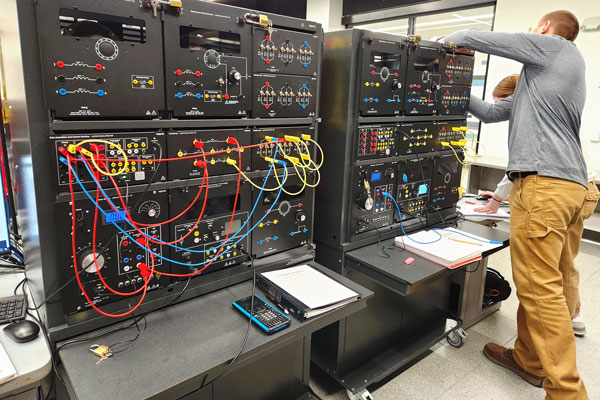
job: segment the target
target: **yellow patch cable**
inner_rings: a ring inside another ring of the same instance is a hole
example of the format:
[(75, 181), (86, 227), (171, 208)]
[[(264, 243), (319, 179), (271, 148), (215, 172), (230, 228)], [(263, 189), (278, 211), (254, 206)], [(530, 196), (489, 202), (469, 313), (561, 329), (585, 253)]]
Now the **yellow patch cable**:
[(83, 149), (82, 153), (87, 156), (90, 157), (93, 164), (100, 174), (108, 176), (116, 176), (120, 175), (124, 173), (129, 164), (126, 153), (118, 144), (106, 140), (98, 139), (89, 139), (80, 142), (75, 145), (69, 145), (67, 150), (71, 153), (75, 154), (77, 148), (84, 144), (91, 143), (100, 143), (104, 144), (108, 146), (113, 146), (122, 154), (123, 158), (123, 165), (119, 171), (112, 173), (102, 170), (97, 163), (92, 153), (87, 150)]
[[(280, 190), (281, 184), (277, 178), (279, 185), (273, 188), (263, 188), (252, 181), (244, 172), (240, 170), (239, 166), (237, 165), (237, 161), (227, 157), (226, 163), (232, 166), (241, 174), (243, 178), (247, 181), (254, 187), (260, 190), (268, 191), (268, 192)], [(268, 157), (264, 157), (266, 161), (271, 162), (274, 160)], [(275, 160), (276, 165), (281, 160)], [(274, 172), (276, 170), (275, 165), (273, 168)], [(285, 179), (284, 181), (283, 183), (285, 183)], [(287, 181), (287, 174), (286, 179)]]

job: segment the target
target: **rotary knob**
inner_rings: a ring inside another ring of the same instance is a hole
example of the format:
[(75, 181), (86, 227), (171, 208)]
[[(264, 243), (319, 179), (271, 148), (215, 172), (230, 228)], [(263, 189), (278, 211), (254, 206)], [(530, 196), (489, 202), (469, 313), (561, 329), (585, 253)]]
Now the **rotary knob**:
[(144, 202), (139, 208), (138, 212), (143, 215), (145, 214), (146, 215), (150, 218), (156, 219), (160, 214), (161, 210), (160, 206), (156, 201), (152, 200), (147, 200), (149, 201)]
[(358, 207), (363, 209), (367, 211), (370, 211), (373, 207), (373, 200), (369, 193), (365, 192), (365, 193), (361, 194), (358, 199), (357, 202)]
[(272, 205), (277, 197), (275, 193), (270, 193), (266, 195), (263, 201), (264, 206), (265, 205)]
[(299, 211), (298, 211), (295, 216), (295, 218), (296, 222), (301, 223), (305, 222), (306, 220), (306, 216), (303, 212)]
[[(94, 258), (94, 252), (90, 249), (83, 252), (79, 258), (80, 267), (84, 269), (88, 274), (97, 273), (98, 270), (103, 268), (105, 264), (105, 257), (101, 254), (97, 254)], [(96, 260), (96, 262), (93, 261)]]
[(229, 73), (229, 79), (232, 83), (237, 84), (241, 80), (242, 76), (240, 72), (234, 69), (232, 69)]

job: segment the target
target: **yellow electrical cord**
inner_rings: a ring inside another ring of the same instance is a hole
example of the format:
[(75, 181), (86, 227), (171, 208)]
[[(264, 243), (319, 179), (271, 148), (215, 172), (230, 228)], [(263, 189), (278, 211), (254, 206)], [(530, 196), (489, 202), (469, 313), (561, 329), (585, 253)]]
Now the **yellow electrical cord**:
[[(482, 155), (476, 154), (475, 157), (484, 157), (486, 153), (487, 155), (487, 150), (483, 144), (475, 138), (475, 137), (474, 133), (469, 130), (470, 131), (466, 131), (471, 134), (472, 138), (471, 140), (475, 143), (479, 144), (483, 149), (484, 150), (484, 154)], [(463, 136), (466, 140), (466, 137), (463, 132)]]
[[(283, 187), (282, 186), (282, 191), (287, 194), (291, 196), (295, 196), (298, 195), (304, 191), (307, 185), (306, 180), (306, 174), (304, 179), (301, 177), (299, 172), (294, 163), (293, 165), (296, 172), (296, 173), (303, 184), (302, 188), (298, 191), (293, 193), (288, 191)], [(274, 174), (276, 179), (280, 185), (282, 185), (277, 174), (276, 169), (274, 169)], [(286, 174), (286, 180), (288, 175), (289, 177), (289, 174), (290, 173)]]
[[(303, 158), (298, 159), (297, 157), (291, 157), (286, 155), (280, 143), (279, 148), (281, 153), (284, 154), (284, 158), (290, 161), (296, 172), (299, 178), (302, 182), (304, 186), (300, 192), (296, 193), (297, 194), (304, 190), (306, 186), (313, 188), (317, 186), (320, 182), (320, 173), (319, 169), (314, 169), (307, 168), (303, 160), (304, 165), (300, 165), (299, 160)], [(309, 184), (307, 178), (306, 169), (308, 169), (311, 171), (316, 171), (317, 175), (317, 180), (315, 184)], [(302, 168), (303, 176), (301, 175), (297, 167)], [(314, 164), (316, 167), (316, 165), (312, 159), (309, 159), (309, 162)], [(289, 193), (284, 189), (285, 193), (292, 195)], [(299, 151), (300, 155), (302, 153)]]
[(82, 153), (88, 156), (91, 160), (96, 169), (103, 175), (110, 176), (116, 176), (120, 175), (125, 171), (128, 166), (128, 161), (126, 153), (118, 144), (106, 140), (98, 139), (88, 139), (80, 142), (75, 145), (69, 145), (68, 150), (70, 153), (75, 154), (77, 148), (84, 144), (91, 143), (101, 143), (110, 146), (114, 146), (123, 156), (123, 165), (119, 171), (112, 173), (102, 170), (97, 163), (92, 153), (85, 149), (82, 149)]
[[(263, 188), (255, 183), (242, 171), (240, 169), (238, 166), (236, 161), (230, 158), (226, 159), (227, 164), (232, 165), (242, 176), (245, 179), (254, 187), (260, 190), (267, 191), (278, 191), (281, 186), (281, 184), (277, 178), (277, 180), (279, 184), (280, 185), (273, 188)], [(287, 182), (287, 176), (286, 174), (286, 179), (283, 183)], [(275, 171), (276, 170), (275, 166), (273, 166), (273, 170)]]
[(473, 163), (466, 163), (460, 160), (460, 159), (457, 153), (454, 149), (450, 143), (446, 142), (441, 142), (441, 144), (445, 147), (449, 147), (453, 152), (456, 158), (462, 165), (466, 167), (472, 164)]
[[(317, 167), (317, 168), (321, 168), (322, 164), (323, 166), (324, 158), (324, 154), (323, 150), (319, 144), (315, 141), (312, 138), (308, 137), (308, 140), (314, 144), (318, 149), (320, 153), (321, 157), (321, 160)], [(307, 136), (303, 135), (303, 139)], [(315, 164), (316, 166), (316, 163)]]
[[(307, 153), (303, 153), (301, 148), (299, 144), (295, 143), (298, 153), (300, 156), (300, 160), (303, 166), (311, 171), (318, 171), (320, 167), (314, 162), (310, 156), (310, 150), (307, 145), (306, 142), (301, 142), (304, 147), (305, 147)], [(305, 160), (305, 156), (308, 160), (308, 164)], [(314, 168), (310, 166), (314, 164)]]

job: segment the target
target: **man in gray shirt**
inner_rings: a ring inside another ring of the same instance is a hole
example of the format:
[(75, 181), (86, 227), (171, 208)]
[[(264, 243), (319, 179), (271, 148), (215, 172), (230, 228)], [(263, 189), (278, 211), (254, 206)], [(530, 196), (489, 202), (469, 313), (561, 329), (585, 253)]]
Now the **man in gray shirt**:
[(579, 137), (580, 121), (586, 93), (584, 60), (573, 42), (578, 34), (579, 25), (575, 16), (567, 11), (556, 11), (545, 15), (530, 27), (529, 33), (504, 33), (469, 30), (449, 35), (445, 40), (459, 46), (519, 61), (523, 66), (509, 112), (500, 107), (472, 98), (471, 111), (475, 116), (484, 115), (496, 120), (509, 119), (509, 158), (507, 174), (514, 183), (510, 196), (511, 202), (510, 246), (513, 277), (520, 304), (517, 315), (518, 336), (513, 350), (488, 342), (483, 352), (491, 361), (516, 373), (530, 384), (544, 387), (548, 399), (588, 399), (587, 392), (576, 367), (575, 342), (569, 312), (563, 291), (572, 286), (571, 276), (577, 272), (573, 265), (560, 265), (561, 255), (569, 252), (573, 245), (575, 235), (570, 234), (580, 222), (586, 189), (587, 174)]

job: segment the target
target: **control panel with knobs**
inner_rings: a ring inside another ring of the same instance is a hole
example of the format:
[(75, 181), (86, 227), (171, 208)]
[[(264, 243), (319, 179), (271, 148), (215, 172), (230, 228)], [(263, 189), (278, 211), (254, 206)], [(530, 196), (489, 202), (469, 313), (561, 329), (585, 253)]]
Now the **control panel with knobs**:
[(437, 135), (435, 142), (435, 150), (446, 150), (450, 148), (441, 143), (445, 143), (458, 142), (462, 140), (466, 140), (468, 131), (466, 120), (461, 120), (457, 121), (449, 121), (437, 122), (434, 124), (435, 128), (435, 135)]
[(316, 76), (318, 68), (317, 56), (317, 52), (320, 51), (319, 35), (276, 28), (270, 32), (264, 29), (255, 27), (253, 31), (253, 72), (258, 73), (268, 73), (298, 75)]
[[(203, 275), (237, 265), (248, 259), (241, 250), (248, 251), (249, 247), (249, 235), (246, 235), (251, 225), (248, 221), (251, 204), (250, 184), (242, 184), (236, 201), (237, 179), (214, 183), (209, 183), (209, 194), (202, 218), (198, 222), (203, 206), (203, 196), (179, 219), (171, 225), (172, 240), (177, 240), (177, 247), (171, 249), (170, 254), (172, 260), (190, 265), (191, 270), (196, 271), (211, 263), (200, 275)], [(198, 192), (199, 186), (188, 186), (169, 190), (170, 208), (171, 215), (179, 215), (192, 203)], [(182, 273), (182, 266), (172, 262), (171, 268), (174, 273)], [(235, 214), (232, 218), (235, 206)]]
[[(429, 196), (431, 188), (431, 175), (433, 162), (431, 157), (424, 156), (423, 158), (406, 160), (400, 162), (398, 166), (397, 187), (396, 200), (402, 214), (402, 220), (408, 220), (427, 216)], [(400, 221), (396, 212), (395, 217), (396, 222)]]
[(355, 174), (352, 198), (354, 198), (354, 205), (351, 210), (351, 224), (352, 234), (357, 235), (371, 230), (393, 224), (393, 205), (390, 199), (385, 197), (383, 193), (393, 193), (396, 183), (397, 167), (398, 161), (362, 166), (355, 167)]
[[(434, 158), (433, 165), (433, 172), (431, 184), (430, 199), (430, 205), (433, 210), (440, 210), (454, 206), (460, 197), (460, 186), (462, 166), (453, 154), (439, 156)], [(459, 158), (463, 155), (460, 149), (458, 153)]]
[[(281, 160), (284, 156), (300, 158), (303, 158), (303, 155), (310, 154), (311, 160), (317, 160), (317, 150), (315, 144), (308, 139), (316, 140), (315, 129), (311, 126), (302, 126), (298, 127), (275, 127), (255, 128), (252, 132), (252, 145), (264, 144), (251, 150), (252, 155), (251, 164), (252, 170), (268, 170), (271, 163), (265, 160), (265, 157), (273, 157), (277, 148), (277, 158)], [(285, 139), (286, 136), (296, 138), (300, 138), (300, 141), (287, 141), (278, 145), (267, 138), (274, 138)], [(304, 162), (308, 158), (304, 156)]]
[(433, 114), (437, 112), (440, 98), (441, 76), (442, 72), (440, 68), (444, 65), (446, 55), (446, 51), (440, 47), (430, 47), (422, 43), (417, 46), (411, 46), (408, 53), (408, 60), (406, 80), (406, 94), (405, 111), (406, 115), (429, 114)]
[(397, 129), (397, 125), (371, 125), (369, 126), (360, 126), (358, 130), (357, 153), (358, 159), (369, 159), (373, 158), (394, 156), (398, 155), (398, 149), (399, 137)]
[(52, 118), (61, 119), (85, 120), (107, 118), (141, 118), (152, 119), (157, 118), (165, 107), (164, 96), (163, 61), (161, 19), (153, 16), (152, 12), (132, 2), (127, 2), (116, 7), (110, 2), (86, 2), (76, 6), (65, 0), (47, 0), (36, 5), (43, 84), (46, 105)]
[(437, 132), (433, 122), (420, 122), (416, 123), (403, 123), (399, 128), (399, 153), (403, 155), (405, 154), (426, 153), (431, 152), (435, 150), (436, 136)]
[(317, 79), (315, 77), (261, 74), (254, 74), (254, 100), (252, 116), (256, 118), (285, 117), (308, 117), (315, 116)]
[[(76, 156), (68, 152), (69, 146), (78, 144), (83, 141), (94, 138), (104, 142), (82, 144), (81, 147), (106, 160), (103, 164), (105, 170), (110, 173), (118, 173), (114, 180), (119, 186), (148, 183), (152, 177), (154, 182), (167, 181), (167, 169), (165, 163), (160, 163), (153, 161), (167, 154), (166, 138), (164, 132), (153, 132), (121, 133), (118, 134), (98, 133), (86, 135), (59, 135), (50, 137), (50, 154), (52, 161), (51, 167), (55, 169), (57, 179), (55, 183), (56, 193), (69, 192), (68, 166), (60, 160), (68, 154), (72, 157)], [(77, 161), (73, 166), (86, 189), (94, 189), (96, 184), (83, 163)], [(105, 189), (113, 186), (112, 181), (105, 175), (100, 175), (97, 179)], [(73, 185), (74, 191), (81, 191), (80, 185)], [(127, 162), (124, 161), (123, 152), (127, 157)]]
[(166, 97), (167, 107), (175, 117), (183, 118), (237, 117), (241, 118), (250, 116), (252, 105), (251, 93), (252, 87), (252, 30), (250, 25), (236, 23), (238, 11), (222, 9), (218, 12), (221, 18), (216, 18), (211, 11), (214, 5), (198, 2), (189, 5), (187, 13), (165, 13), (164, 24)]
[(222, 129), (218, 130), (190, 129), (188, 130), (173, 130), (168, 132), (168, 157), (173, 159), (182, 158), (179, 162), (171, 163), (168, 173), (169, 180), (192, 178), (201, 178), (204, 174), (204, 163), (205, 161), (209, 176), (228, 174), (237, 174), (237, 170), (226, 162), (227, 158), (231, 158), (238, 162), (241, 154), (241, 164), (245, 169), (249, 166), (251, 157), (250, 150), (243, 150), (239, 153), (234, 149), (238, 147), (236, 143), (242, 146), (250, 145), (251, 129)]
[(404, 82), (406, 70), (407, 44), (405, 40), (394, 38), (387, 40), (367, 37), (363, 39), (362, 54), (360, 93), (359, 97), (360, 111), (361, 116), (383, 116), (400, 115), (404, 106)]
[[(127, 293), (142, 287), (143, 281), (142, 273), (149, 271), (140, 269), (138, 265), (151, 266), (150, 254), (140, 246), (146, 246), (157, 255), (166, 256), (160, 245), (150, 242), (149, 237), (156, 241), (168, 240), (168, 228), (159, 226), (145, 227), (140, 226), (138, 231), (126, 222), (120, 197), (108, 197), (120, 212), (115, 211), (101, 195), (98, 203), (106, 213), (95, 213), (95, 207), (90, 201), (75, 201), (75, 209), (76, 271), (85, 271), (79, 274), (81, 283), (96, 305), (108, 304), (118, 299), (105, 286), (102, 280), (112, 289)], [(145, 193), (122, 193), (123, 202), (127, 203), (130, 219), (143, 224), (155, 224), (169, 220), (168, 199), (166, 190), (152, 190)], [(65, 313), (70, 314), (91, 308), (77, 285), (67, 285), (64, 294), (69, 300)], [(63, 271), (65, 281), (73, 277), (75, 267), (71, 251), (60, 251), (56, 253), (57, 261), (71, 266)], [(55, 231), (59, 242), (71, 242), (71, 224), (61, 224)], [(71, 205), (67, 202), (60, 202), (55, 204), (55, 216), (71, 219)], [(150, 290), (170, 284), (169, 278), (153, 276), (149, 285)], [(154, 263), (156, 267), (162, 266), (163, 260), (156, 256)], [(124, 232), (117, 229), (112, 223), (117, 223), (123, 228)], [(96, 230), (94, 243), (94, 225)], [(103, 276), (101, 281), (98, 271)]]
[[(297, 175), (289, 175), (284, 186), (285, 192), (281, 193), (278, 203), (274, 204), (276, 193), (271, 193), (258, 199), (259, 190), (253, 187), (253, 202), (258, 202), (251, 222), (258, 225), (252, 232), (252, 252), (258, 258), (309, 244), (312, 233), (313, 215), (312, 199), (313, 189), (304, 185)], [(313, 173), (307, 174), (308, 183), (314, 183), (315, 177)], [(257, 180), (257, 185), (262, 185), (263, 178)], [(266, 216), (260, 223), (261, 216)]]

